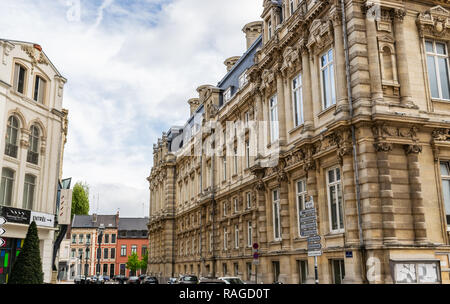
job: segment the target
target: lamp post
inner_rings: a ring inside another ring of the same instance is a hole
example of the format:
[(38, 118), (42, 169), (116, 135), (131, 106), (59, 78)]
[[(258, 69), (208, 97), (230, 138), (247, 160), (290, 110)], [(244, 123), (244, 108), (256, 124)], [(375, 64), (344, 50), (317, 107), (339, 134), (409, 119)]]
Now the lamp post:
[(99, 248), (97, 253), (98, 263), (98, 267), (97, 278), (100, 274), (101, 270), (100, 260), (101, 256), (101, 245), (102, 241), (103, 233), (105, 229), (104, 224), (100, 224), (100, 225), (98, 228), (98, 238)]
[(86, 278), (89, 274), (89, 269), (88, 262), (90, 250), (90, 243), (88, 240), (86, 243), (86, 257), (85, 272), (85, 276)]

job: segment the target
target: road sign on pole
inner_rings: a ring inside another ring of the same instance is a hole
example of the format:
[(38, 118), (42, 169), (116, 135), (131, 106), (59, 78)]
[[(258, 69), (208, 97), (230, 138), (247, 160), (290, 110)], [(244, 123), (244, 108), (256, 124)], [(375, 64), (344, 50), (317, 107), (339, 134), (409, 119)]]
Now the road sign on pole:
[(6, 219), (4, 217), (0, 216), (0, 226), (6, 223)]
[(6, 242), (1, 238), (0, 239), (0, 247), (2, 247)]

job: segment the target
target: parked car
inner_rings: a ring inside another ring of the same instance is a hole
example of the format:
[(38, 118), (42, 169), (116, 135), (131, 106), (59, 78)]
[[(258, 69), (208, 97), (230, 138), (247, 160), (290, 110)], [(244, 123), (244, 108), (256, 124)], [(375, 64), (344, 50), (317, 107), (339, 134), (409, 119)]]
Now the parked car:
[(227, 284), (245, 284), (245, 282), (244, 282), (238, 277), (219, 277), (219, 280), (221, 280), (225, 282)]
[(158, 279), (156, 277), (152, 276), (146, 276), (142, 281), (141, 279), (141, 284), (159, 284)]
[(111, 280), (110, 276), (105, 276), (107, 275), (103, 276), (103, 278), (105, 282), (109, 282)]
[(128, 277), (127, 277), (124, 275), (116, 275), (114, 278), (114, 280), (118, 282), (119, 284), (123, 284), (127, 282), (128, 281)]
[(74, 283), (77, 284), (86, 284), (86, 277), (83, 275), (77, 275), (74, 279)]
[(199, 280), (199, 284), (228, 284), (223, 280), (222, 280), (215, 278), (202, 278)]
[(169, 284), (177, 284), (177, 278), (169, 278), (168, 282), (166, 283)]
[(138, 276), (140, 283), (144, 282), (142, 281), (148, 276), (146, 274), (142, 274)]
[(198, 284), (198, 277), (193, 275), (185, 275), (187, 276), (183, 276), (178, 280), (178, 284)]
[(103, 275), (99, 275), (101, 276), (96, 277), (96, 282), (94, 283), (99, 284), (104, 284), (105, 282), (104, 276)]
[(133, 284), (137, 285), (140, 284), (139, 277), (135, 276), (132, 276), (128, 279), (127, 284)]

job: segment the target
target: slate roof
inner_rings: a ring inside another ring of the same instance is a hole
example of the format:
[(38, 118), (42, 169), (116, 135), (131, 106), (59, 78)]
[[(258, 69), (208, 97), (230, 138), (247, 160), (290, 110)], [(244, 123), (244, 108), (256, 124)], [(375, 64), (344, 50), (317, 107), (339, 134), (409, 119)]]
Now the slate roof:
[(97, 228), (101, 225), (99, 224), (104, 224), (105, 228), (117, 228), (116, 221), (116, 215), (97, 215), (97, 221), (93, 223), (93, 215), (75, 215), (72, 222), (72, 228)]
[(147, 225), (149, 221), (149, 218), (119, 218), (119, 225), (118, 230), (121, 231), (129, 231), (133, 230), (140, 231), (144, 230), (147, 231), (148, 229)]

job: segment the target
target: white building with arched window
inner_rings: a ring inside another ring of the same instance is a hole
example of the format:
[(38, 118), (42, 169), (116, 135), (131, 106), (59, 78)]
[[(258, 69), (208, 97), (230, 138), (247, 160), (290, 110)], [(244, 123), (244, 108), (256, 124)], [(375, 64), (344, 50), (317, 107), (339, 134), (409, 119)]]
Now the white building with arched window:
[(62, 108), (64, 86), (67, 80), (61, 75), (42, 50), (40, 45), (31, 43), (5, 40), (0, 39), (0, 171), (1, 175), (0, 192), (0, 215), (4, 216), (8, 222), (2, 227), (7, 231), (2, 237), (7, 243), (0, 249), (0, 283), (6, 283), (15, 259), (20, 252), (30, 223), (34, 220), (38, 226), (38, 231), (40, 242), (40, 250), (45, 282), (50, 282), (52, 271), (51, 267), (55, 229), (56, 202), (58, 181), (61, 177), (63, 152), (67, 134), (68, 111)]

